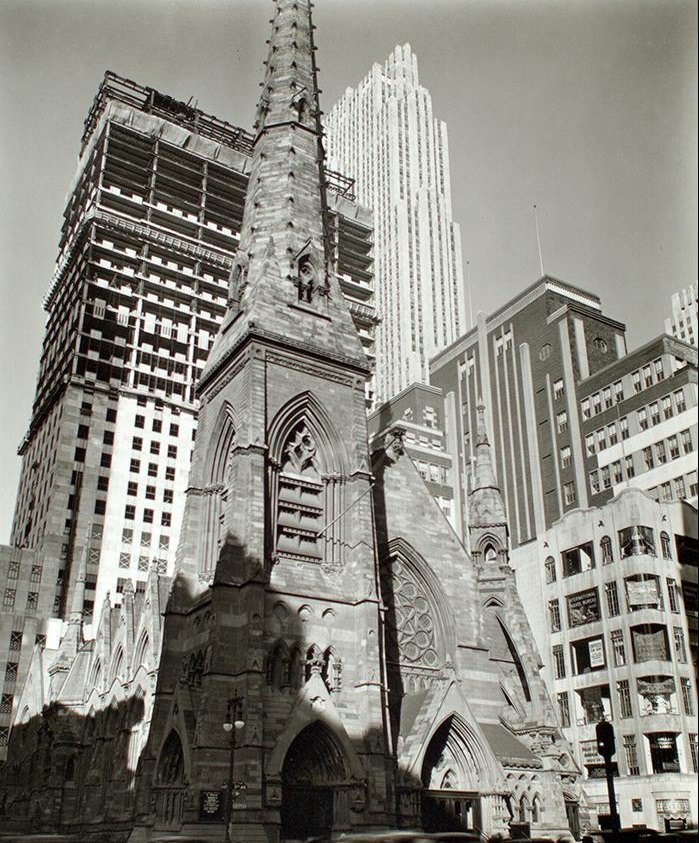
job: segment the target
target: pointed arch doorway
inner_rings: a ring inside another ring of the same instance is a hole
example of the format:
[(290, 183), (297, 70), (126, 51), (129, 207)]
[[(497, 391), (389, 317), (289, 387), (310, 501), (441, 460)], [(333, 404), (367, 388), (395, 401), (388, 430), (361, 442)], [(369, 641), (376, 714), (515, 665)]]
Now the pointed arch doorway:
[(329, 835), (331, 831), (349, 827), (349, 806), (343, 798), (349, 778), (349, 769), (342, 749), (330, 730), (319, 721), (315, 721), (298, 734), (287, 751), (282, 772), (281, 839), (285, 841), (302, 840)]
[(472, 745), (472, 737), (457, 718), (451, 716), (435, 732), (425, 752), (422, 770), (422, 781), (424, 788), (422, 799), (422, 821), (425, 832), (476, 831), (482, 829), (481, 802), (478, 784), (481, 772), (477, 758), (478, 749)]

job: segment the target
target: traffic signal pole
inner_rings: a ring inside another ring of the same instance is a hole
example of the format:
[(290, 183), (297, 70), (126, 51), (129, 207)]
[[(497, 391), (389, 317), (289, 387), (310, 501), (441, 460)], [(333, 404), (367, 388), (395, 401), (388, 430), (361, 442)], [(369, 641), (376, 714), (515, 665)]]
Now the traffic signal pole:
[(609, 803), (611, 829), (615, 831), (619, 830), (621, 826), (620, 819), (618, 812), (615, 791), (612, 758), (616, 751), (614, 729), (610, 722), (603, 720), (596, 724), (597, 749), (599, 754), (603, 757), (604, 761)]

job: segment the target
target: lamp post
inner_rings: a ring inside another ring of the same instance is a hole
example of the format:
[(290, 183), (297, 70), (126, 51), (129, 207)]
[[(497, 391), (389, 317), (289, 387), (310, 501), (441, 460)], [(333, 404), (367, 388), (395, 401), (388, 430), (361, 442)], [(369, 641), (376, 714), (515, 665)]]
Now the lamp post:
[(236, 693), (228, 702), (226, 719), (223, 724), (223, 730), (230, 735), (229, 767), (225, 808), (225, 821), (224, 839), (225, 843), (231, 843), (231, 828), (233, 801), (235, 752), (236, 746), (236, 733), (244, 727), (245, 723), (242, 717), (242, 698)]

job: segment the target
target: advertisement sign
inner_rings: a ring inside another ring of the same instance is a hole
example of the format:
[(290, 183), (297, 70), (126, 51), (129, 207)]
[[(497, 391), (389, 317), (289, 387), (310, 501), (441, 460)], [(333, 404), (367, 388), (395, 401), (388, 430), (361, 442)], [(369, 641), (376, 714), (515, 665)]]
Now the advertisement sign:
[(629, 608), (648, 607), (652, 607), (659, 608), (660, 602), (657, 580), (655, 578), (644, 580), (626, 580), (626, 586)]
[(221, 822), (224, 818), (224, 810), (225, 800), (223, 791), (218, 791), (205, 790), (200, 791), (199, 810), (199, 820), (203, 822)]
[(602, 639), (591, 639), (588, 643), (590, 666), (594, 668), (597, 667), (604, 667), (605, 665), (604, 651)]
[(569, 623), (572, 627), (596, 621), (600, 619), (600, 609), (597, 589), (595, 588), (569, 596), (567, 599)]

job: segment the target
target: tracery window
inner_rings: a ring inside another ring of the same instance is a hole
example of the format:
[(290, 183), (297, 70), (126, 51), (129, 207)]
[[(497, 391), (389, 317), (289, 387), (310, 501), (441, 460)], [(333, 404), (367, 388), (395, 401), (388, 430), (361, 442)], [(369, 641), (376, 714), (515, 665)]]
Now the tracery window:
[(289, 438), (285, 447), (279, 479), (277, 529), (277, 551), (316, 557), (322, 557), (322, 546), (320, 532), (323, 526), (323, 499), (324, 485), (321, 479), (317, 445), (314, 437), (304, 421), (297, 425)]

